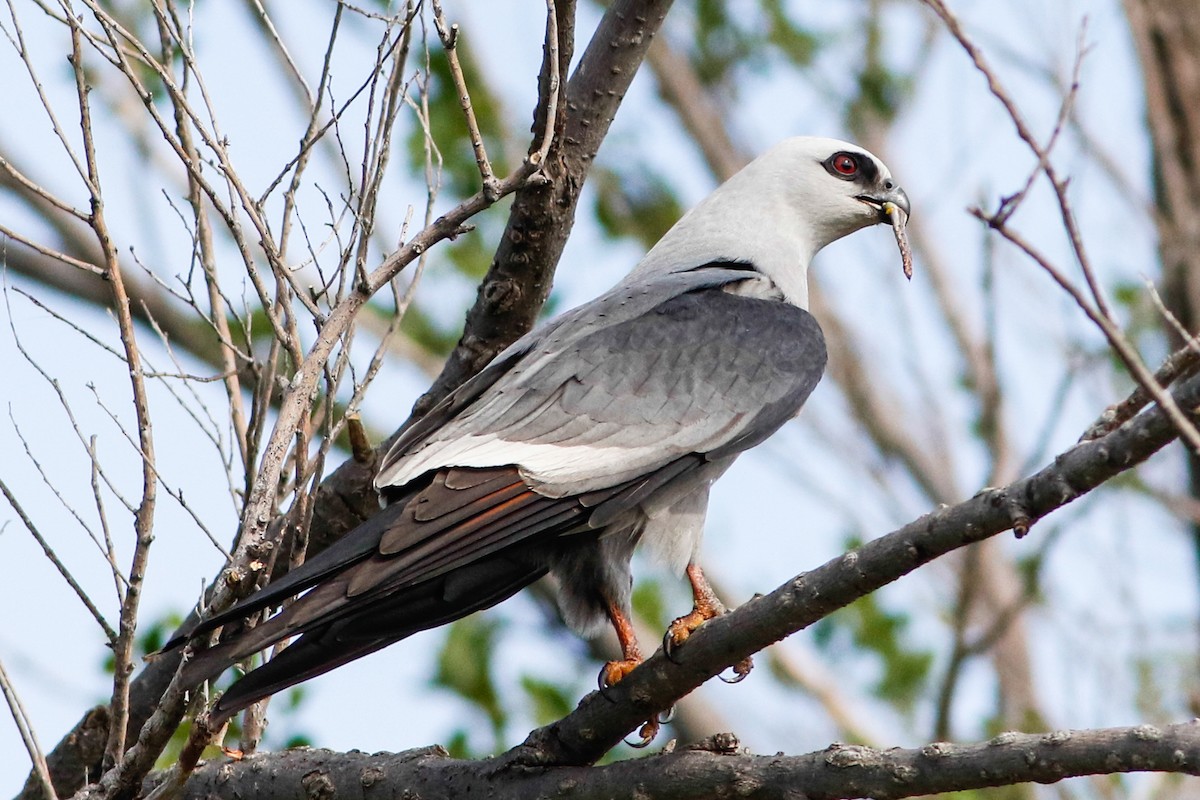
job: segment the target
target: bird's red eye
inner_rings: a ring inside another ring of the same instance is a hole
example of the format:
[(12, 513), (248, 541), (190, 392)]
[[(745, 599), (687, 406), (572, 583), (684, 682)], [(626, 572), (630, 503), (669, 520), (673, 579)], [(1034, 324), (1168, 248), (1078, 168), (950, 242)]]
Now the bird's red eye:
[(858, 172), (859, 168), (858, 161), (852, 156), (844, 153), (835, 155), (832, 161), (832, 168), (839, 174), (845, 176), (853, 176)]

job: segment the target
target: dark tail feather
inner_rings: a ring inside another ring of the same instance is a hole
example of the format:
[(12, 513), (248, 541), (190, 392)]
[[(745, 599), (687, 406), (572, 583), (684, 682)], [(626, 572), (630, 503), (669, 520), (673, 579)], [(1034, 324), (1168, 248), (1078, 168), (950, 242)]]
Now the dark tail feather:
[(232, 621), (243, 619), (269, 606), (274, 606), (359, 562), (376, 551), (383, 534), (397, 522), (404, 509), (406, 498), (402, 497), (315, 556), (225, 611), (184, 629), (163, 646), (161, 651), (168, 651), (195, 637), (212, 631)]
[[(246, 707), (274, 693), (392, 644), (417, 632), (442, 625), (501, 602), (545, 574), (547, 569), (542, 560), (509, 553), (466, 566), (438, 578), (381, 598), (332, 621), (309, 630), (272, 660), (250, 672), (231, 686), (210, 711), (210, 724), (219, 725)], [(229, 652), (217, 653), (227, 645), (220, 645), (212, 650), (198, 654), (194, 668), (191, 662), (184, 670), (194, 669), (196, 675), (217, 674), (230, 663)], [(248, 649), (239, 641), (238, 653)], [(209, 652), (219, 654), (210, 663)], [(273, 619), (259, 627), (270, 626)]]

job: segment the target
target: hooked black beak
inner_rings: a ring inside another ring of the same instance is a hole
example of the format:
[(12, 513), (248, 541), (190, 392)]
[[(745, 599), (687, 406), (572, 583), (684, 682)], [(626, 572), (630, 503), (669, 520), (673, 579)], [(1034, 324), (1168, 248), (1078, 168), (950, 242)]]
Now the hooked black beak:
[(895, 207), (903, 211), (906, 220), (910, 213), (910, 203), (906, 193), (890, 178), (885, 180), (879, 190), (859, 195), (855, 198), (876, 210), (879, 215), (879, 223), (891, 224), (891, 208)]

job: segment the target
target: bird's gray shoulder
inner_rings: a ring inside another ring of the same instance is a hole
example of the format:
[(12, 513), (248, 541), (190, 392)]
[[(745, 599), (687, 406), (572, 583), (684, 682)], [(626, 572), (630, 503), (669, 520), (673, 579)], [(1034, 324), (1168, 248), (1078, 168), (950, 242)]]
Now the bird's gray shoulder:
[(821, 376), (827, 359), (824, 340), (817, 322), (807, 311), (780, 301), (748, 296), (716, 286), (675, 295), (644, 314), (581, 338), (550, 383), (562, 386), (560, 406), (564, 412), (587, 418), (593, 422), (674, 427), (699, 423), (710, 416), (754, 414), (772, 403), (790, 402), (795, 412)]
[(718, 262), (682, 272), (657, 274), (624, 281), (604, 294), (549, 321), (519, 339), (499, 354), (479, 373), (449, 394), (424, 416), (404, 429), (382, 459), (376, 482), (377, 488), (386, 486), (400, 461), (432, 439), (478, 431), (488, 426), (488, 421), (523, 399), (526, 406), (540, 395), (538, 386), (548, 386), (542, 370), (564, 367), (563, 358), (572, 354), (576, 342), (644, 315), (671, 298), (707, 288), (745, 282), (752, 273), (742, 264)]

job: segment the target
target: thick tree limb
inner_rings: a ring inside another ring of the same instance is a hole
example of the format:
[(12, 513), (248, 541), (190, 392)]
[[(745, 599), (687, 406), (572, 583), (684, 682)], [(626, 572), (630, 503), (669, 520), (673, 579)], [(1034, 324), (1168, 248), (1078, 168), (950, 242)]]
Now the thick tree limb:
[(1158, 728), (1150, 726), (1036, 734), (1005, 733), (985, 743), (966, 745), (936, 743), (917, 749), (881, 750), (837, 743), (824, 750), (797, 756), (759, 756), (741, 752), (732, 734), (716, 736), (708, 749), (688, 749), (591, 768), (499, 769), (489, 761), (455, 761), (439, 748), (369, 755), (304, 749), (257, 755), (239, 762), (210, 763), (196, 771), (180, 796), (181, 800), (254, 796), (257, 800), (332, 797), (348, 800), (415, 797), (431, 800), (440, 798), (545, 797), (569, 796), (575, 800), (625, 797), (687, 799), (736, 797), (761, 799), (818, 800), (865, 797), (898, 798), (1029, 782), (1052, 783), (1069, 777), (1139, 771), (1166, 771), (1200, 775), (1200, 724), (1189, 722)]

